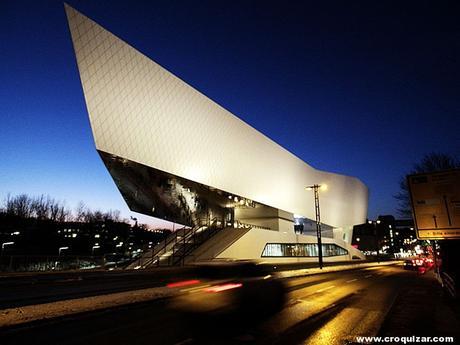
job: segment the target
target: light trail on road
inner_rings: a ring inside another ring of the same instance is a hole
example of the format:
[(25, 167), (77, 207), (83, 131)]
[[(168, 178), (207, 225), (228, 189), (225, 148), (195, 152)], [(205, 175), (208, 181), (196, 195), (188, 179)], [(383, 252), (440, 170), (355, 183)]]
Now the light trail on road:
[[(248, 343), (261, 344), (341, 344), (359, 335), (371, 336), (376, 334), (398, 292), (398, 288), (410, 279), (416, 278), (413, 272), (403, 271), (400, 266), (382, 266), (284, 279), (288, 288), (287, 303), (281, 311), (269, 319), (259, 323), (250, 319), (246, 324), (235, 326), (216, 323), (209, 325), (204, 322), (189, 324), (189, 320), (170, 310), (165, 301), (156, 301), (78, 316), (31, 328), (12, 330), (3, 334), (2, 344), (11, 344), (34, 339), (34, 344), (98, 344), (102, 343), (121, 344), (240, 344)], [(137, 337), (133, 343), (133, 333)]]

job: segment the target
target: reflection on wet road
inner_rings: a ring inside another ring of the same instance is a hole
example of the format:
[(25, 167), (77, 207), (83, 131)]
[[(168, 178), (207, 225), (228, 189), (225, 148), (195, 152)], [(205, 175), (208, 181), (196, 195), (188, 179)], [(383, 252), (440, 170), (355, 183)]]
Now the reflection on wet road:
[[(281, 311), (266, 319), (256, 314), (238, 315), (238, 319), (198, 318), (191, 319), (189, 315), (184, 315), (170, 308), (167, 300), (159, 300), (111, 310), (70, 317), (51, 324), (45, 324), (32, 328), (25, 328), (3, 334), (2, 343), (17, 343), (34, 339), (33, 344), (186, 344), (341, 344), (354, 341), (355, 336), (371, 336), (377, 333), (402, 284), (415, 277), (412, 272), (403, 271), (401, 267), (392, 265), (368, 268), (285, 279), (287, 289), (286, 304)], [(262, 288), (259, 294), (265, 294)]]

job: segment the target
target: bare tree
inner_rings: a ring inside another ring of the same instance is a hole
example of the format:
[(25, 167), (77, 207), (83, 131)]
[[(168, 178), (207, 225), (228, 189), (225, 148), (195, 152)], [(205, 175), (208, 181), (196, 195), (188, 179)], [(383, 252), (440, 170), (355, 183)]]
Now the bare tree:
[(112, 220), (115, 222), (120, 222), (121, 216), (121, 212), (118, 210), (111, 210), (112, 216)]
[(53, 221), (57, 221), (60, 215), (61, 211), (61, 205), (53, 199), (51, 199), (50, 202), (50, 214), (49, 219)]
[(66, 208), (65, 203), (63, 202), (59, 202), (58, 205), (57, 210), (56, 221), (60, 222), (64, 222), (69, 221), (72, 219), (72, 214), (70, 210)]
[(30, 197), (25, 194), (14, 196), (8, 194), (0, 208), (0, 213), (5, 213), (9, 215), (16, 216), (23, 218), (33, 218), (41, 220), (50, 220), (54, 222), (63, 222), (73, 220), (80, 222), (92, 223), (97, 222), (127, 222), (127, 220), (121, 220), (120, 210), (111, 210), (104, 212), (99, 210), (93, 211), (88, 208), (83, 202), (80, 202), (75, 209), (75, 215), (66, 207), (65, 202), (53, 199), (49, 196), (41, 195), (37, 197)]
[(4, 201), (4, 212), (9, 215), (12, 215), (13, 213), (12, 198), (10, 193), (8, 193)]
[(25, 194), (18, 195), (13, 197), (8, 193), (6, 200), (6, 212), (8, 215), (12, 215), (24, 218), (30, 218), (32, 214), (32, 205), (33, 201), (30, 197)]
[(50, 217), (50, 203), (51, 201), (49, 196), (45, 197), (44, 195), (40, 195), (40, 196), (33, 199), (32, 204), (32, 216), (36, 218), (42, 220), (51, 218)]
[(71, 218), (71, 212), (66, 207), (64, 202), (58, 201), (47, 196), (41, 195), (37, 197), (30, 197), (26, 194), (22, 194), (15, 196), (8, 194), (5, 200), (5, 205), (4, 212), (9, 215), (15, 216), (26, 219), (29, 218), (33, 218), (41, 220), (66, 221)]
[(99, 210), (97, 210), (92, 213), (93, 218), (93, 222), (103, 222), (104, 220), (104, 214)]
[(399, 205), (398, 212), (401, 217), (410, 217), (412, 216), (409, 193), (407, 183), (406, 176), (412, 174), (433, 172), (451, 169), (460, 167), (460, 161), (457, 157), (441, 153), (432, 152), (424, 156), (421, 161), (413, 165), (413, 168), (406, 175), (401, 178), (399, 183), (400, 191), (394, 196)]
[(115, 222), (119, 222), (120, 220), (120, 211), (118, 210), (109, 210), (109, 211), (102, 214), (102, 217), (105, 222), (110, 221)]
[(75, 220), (78, 222), (83, 222), (85, 219), (86, 205), (81, 201), (80, 201), (77, 206), (75, 210)]

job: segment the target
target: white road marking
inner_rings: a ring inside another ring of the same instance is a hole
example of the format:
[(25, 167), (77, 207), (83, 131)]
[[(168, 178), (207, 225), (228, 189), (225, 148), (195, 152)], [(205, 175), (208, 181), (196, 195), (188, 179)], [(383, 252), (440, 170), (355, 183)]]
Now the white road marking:
[(346, 283), (350, 283), (358, 280), (359, 279), (354, 279), (346, 281)]
[(335, 287), (336, 286), (331, 286), (324, 288), (316, 291), (316, 293), (319, 293), (324, 291)]

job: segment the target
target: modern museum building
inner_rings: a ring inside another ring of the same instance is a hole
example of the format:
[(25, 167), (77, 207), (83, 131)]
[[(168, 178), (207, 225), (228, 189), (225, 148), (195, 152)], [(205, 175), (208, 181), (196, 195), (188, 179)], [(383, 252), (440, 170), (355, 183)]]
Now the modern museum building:
[(341, 261), (365, 258), (361, 252), (351, 246), (353, 226), (366, 222), (368, 197), (368, 188), (357, 178), (318, 170), (312, 167), (134, 48), (67, 4), (66, 11), (96, 149), (127, 204), (132, 211), (174, 222), (184, 226), (167, 240), (144, 253), (144, 266), (166, 263), (172, 264), (224, 259), (248, 259), (262, 261), (285, 262), (318, 261), (318, 251), (316, 233), (314, 192), (306, 189), (307, 185), (321, 185), (319, 192), (324, 261)]

